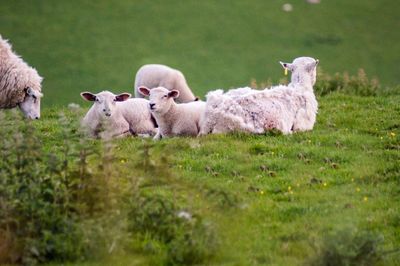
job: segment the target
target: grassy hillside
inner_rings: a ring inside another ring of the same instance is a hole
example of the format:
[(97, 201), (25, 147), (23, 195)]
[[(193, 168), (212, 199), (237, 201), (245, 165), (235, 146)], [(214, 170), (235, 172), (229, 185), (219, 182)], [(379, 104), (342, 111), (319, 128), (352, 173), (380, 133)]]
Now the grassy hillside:
[[(11, 41), (15, 50), (45, 78), (42, 117), (37, 121), (25, 121), (14, 111), (0, 111), (0, 263), (13, 261), (30, 265), (38, 262), (53, 265), (366, 265), (397, 265), (400, 260), (400, 105), (400, 73), (399, 18), (400, 2), (391, 0), (372, 1), (323, 0), (316, 6), (302, 1), (226, 1), (161, 1), (105, 1), (1, 0), (0, 5), (0, 34)], [(271, 132), (263, 135), (232, 134), (197, 138), (173, 138), (155, 142), (137, 137), (105, 142), (82, 137), (77, 125), (88, 107), (67, 109), (69, 102), (82, 103), (78, 92), (109, 89), (115, 92), (131, 91), (136, 70), (145, 63), (163, 63), (182, 70), (196, 94), (202, 96), (211, 89), (237, 87), (271, 80), (275, 83), (284, 76), (278, 61), (289, 61), (303, 54), (320, 59), (322, 69), (315, 89), (320, 106), (314, 131), (285, 136)], [(364, 68), (369, 77), (378, 77), (385, 88), (381, 88), (358, 68)], [(285, 2), (293, 4), (293, 12), (281, 11)], [(333, 75), (345, 71), (357, 76)]]
[(0, 34), (11, 41), (16, 51), (20, 54), (44, 76), (44, 107), (55, 105), (64, 105), (71, 102), (81, 102), (78, 93), (83, 90), (93, 90), (110, 89), (117, 92), (131, 91), (135, 72), (142, 65), (148, 63), (164, 63), (180, 69), (186, 74), (189, 83), (198, 95), (204, 95), (209, 89), (235, 87), (247, 85), (251, 79), (264, 80), (271, 78), (276, 82), (282, 75), (278, 60), (290, 60), (301, 55), (309, 55), (320, 59), (322, 68), (330, 73), (348, 71), (354, 74), (358, 68), (364, 68), (370, 76), (377, 76), (385, 86), (400, 83), (400, 73), (397, 65), (400, 58), (399, 33), (400, 21), (397, 14), (400, 7), (400, 1), (384, 0), (349, 1), (345, 0), (327, 1), (323, 0), (317, 5), (311, 5), (303, 1), (290, 1), (295, 9), (291, 12), (283, 12), (281, 7), (286, 1), (265, 1), (261, 0), (247, 1), (125, 1), (75, 1), (29, 1), (25, 0), (17, 1), (5, 0), (0, 2)]
[[(14, 149), (18, 153), (20, 145), (32, 180), (44, 170), (57, 177), (48, 179), (45, 173), (41, 182), (29, 181), (32, 194), (38, 193), (35, 186), (44, 186), (44, 201), (54, 192), (58, 199), (52, 206), (72, 192), (66, 217), (74, 217), (79, 214), (74, 223), (66, 226), (67, 237), (62, 237), (63, 229), (48, 223), (57, 212), (51, 211), (49, 218), (45, 214), (48, 207), (40, 207), (40, 195), (23, 204), (40, 209), (40, 226), (51, 226), (50, 236), (44, 228), (44, 237), (32, 242), (27, 254), (35, 247), (46, 247), (56, 260), (72, 257), (86, 262), (74, 262), (69, 265), (158, 265), (169, 263), (220, 265), (325, 265), (329, 262), (374, 265), (397, 265), (399, 258), (400, 232), (399, 155), (400, 135), (399, 124), (400, 118), (399, 95), (368, 97), (332, 93), (319, 99), (320, 107), (317, 124), (313, 131), (285, 136), (273, 133), (258, 136), (241, 134), (195, 138), (176, 138), (155, 142), (132, 138), (118, 140), (101, 150), (101, 142), (72, 137), (65, 132), (74, 132), (74, 122), (85, 110), (72, 111), (57, 108), (46, 109), (41, 120), (35, 122), (25, 136), (7, 137), (5, 121), (2, 117), (2, 152), (3, 160), (16, 163), (15, 173), (24, 172), (24, 166), (7, 151)], [(38, 149), (31, 137), (37, 135), (45, 154), (52, 153), (39, 159), (38, 169), (28, 163), (37, 156)], [(187, 221), (176, 216), (181, 210), (193, 216)], [(26, 192), (21, 191), (15, 204), (22, 204)], [(70, 170), (63, 170), (63, 158), (68, 158)], [(70, 180), (67, 189), (59, 184)], [(16, 144), (6, 146), (11, 137)], [(84, 239), (73, 233), (79, 229)], [(67, 115), (60, 120), (61, 111)], [(15, 125), (10, 130), (19, 130)], [(9, 190), (15, 188), (8, 183)]]

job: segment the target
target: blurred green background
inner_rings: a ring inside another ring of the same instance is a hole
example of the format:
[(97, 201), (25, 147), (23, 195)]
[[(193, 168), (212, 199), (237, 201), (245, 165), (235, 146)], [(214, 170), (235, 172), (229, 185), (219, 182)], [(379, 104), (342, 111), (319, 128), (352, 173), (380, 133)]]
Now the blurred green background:
[[(400, 57), (400, 18), (400, 0), (321, 0), (321, 4), (309, 4), (304, 0), (283, 1), (275, 0), (256, 0), (246, 1), (230, 0), (208, 1), (188, 0), (184, 1), (170, 0), (137, 1), (125, 0), (108, 1), (104, 0), (91, 1), (16, 0), (0, 0), (0, 34), (11, 42), (15, 50), (44, 77), (43, 89), (45, 96), (42, 106), (64, 105), (71, 102), (83, 103), (78, 93), (85, 90), (96, 92), (107, 88), (115, 92), (132, 91), (135, 73), (141, 65), (149, 63), (161, 63), (180, 69), (197, 95), (203, 96), (210, 89), (247, 86), (252, 78), (261, 81), (271, 78), (275, 83), (284, 75), (277, 61), (290, 61), (296, 57), (305, 55), (319, 58), (324, 71), (331, 73), (347, 71), (352, 74), (359, 68), (364, 68), (369, 76), (377, 76), (384, 86), (400, 84), (400, 69), (398, 65)], [(294, 9), (289, 13), (282, 10), (283, 3), (291, 3)]]

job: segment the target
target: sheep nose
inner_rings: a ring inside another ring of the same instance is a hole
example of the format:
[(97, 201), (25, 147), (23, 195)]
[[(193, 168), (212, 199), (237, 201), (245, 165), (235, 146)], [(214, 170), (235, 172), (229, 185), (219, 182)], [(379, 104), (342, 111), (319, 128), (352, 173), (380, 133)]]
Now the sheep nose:
[(105, 115), (109, 117), (111, 116), (111, 113), (106, 113)]
[(153, 110), (155, 105), (155, 103), (150, 103), (149, 105), (151, 110)]
[(40, 118), (37, 116), (34, 118), (37, 120)]

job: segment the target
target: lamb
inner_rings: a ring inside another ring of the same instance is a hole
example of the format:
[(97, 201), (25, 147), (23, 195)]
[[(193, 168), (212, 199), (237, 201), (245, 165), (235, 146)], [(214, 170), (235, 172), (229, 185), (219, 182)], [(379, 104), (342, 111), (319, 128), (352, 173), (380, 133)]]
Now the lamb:
[(41, 92), (41, 85), (42, 79), (34, 68), (31, 67), (16, 54), (12, 50), (11, 44), (0, 36), (0, 109), (7, 109), (14, 108), (18, 106), (26, 117), (30, 119), (40, 119), (40, 101), (43, 96)]
[(94, 103), (85, 116), (82, 121), (82, 126), (86, 129), (88, 134), (92, 137), (99, 137), (105, 139), (116, 137), (122, 137), (132, 135), (153, 135), (157, 132), (155, 121), (150, 112), (149, 107), (149, 101), (145, 99), (129, 99), (132, 94), (126, 93), (116, 95), (108, 91), (103, 91), (96, 94), (89, 92), (82, 92), (81, 97), (87, 101), (93, 101)]
[(177, 102), (182, 103), (190, 102), (199, 100), (199, 98), (195, 97), (188, 85), (184, 76), (180, 71), (165, 65), (155, 64), (149, 64), (141, 67), (138, 71), (136, 75), (134, 89), (136, 98), (144, 97), (139, 91), (139, 87), (143, 86), (151, 89), (157, 87), (163, 87), (169, 90), (179, 90), (179, 97), (175, 98)]
[(201, 101), (186, 103), (181, 103), (179, 104), (175, 103), (174, 99), (178, 98), (180, 93), (178, 90), (169, 90), (163, 87), (159, 87), (151, 89), (141, 86), (138, 90), (145, 96), (149, 96), (150, 102), (149, 106), (151, 111), (154, 116), (159, 128), (157, 133), (154, 137), (155, 140), (174, 136), (197, 136), (200, 129), (200, 119), (205, 108), (205, 102)]
[(292, 72), (291, 82), (288, 86), (280, 85), (272, 88), (259, 91), (248, 88), (242, 88), (229, 91), (224, 94), (222, 90), (218, 90), (207, 93), (207, 97), (206, 109), (203, 115), (201, 129), (199, 135), (211, 133), (225, 133), (233, 131), (242, 131), (252, 133), (260, 134), (273, 129), (280, 131), (284, 134), (288, 134), (299, 131), (311, 130), (315, 123), (318, 106), (313, 90), (313, 86), (316, 80), (316, 68), (319, 61), (309, 57), (296, 58), (292, 63), (281, 63), (284, 68)]

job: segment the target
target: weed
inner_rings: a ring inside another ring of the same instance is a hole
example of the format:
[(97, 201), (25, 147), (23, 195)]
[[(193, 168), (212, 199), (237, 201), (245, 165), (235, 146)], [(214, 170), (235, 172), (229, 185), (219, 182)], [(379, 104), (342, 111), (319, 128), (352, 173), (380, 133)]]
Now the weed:
[(351, 77), (346, 71), (342, 74), (338, 73), (334, 74), (333, 76), (326, 73), (319, 67), (318, 72), (317, 81), (314, 87), (314, 90), (317, 95), (323, 96), (335, 91), (340, 91), (344, 93), (363, 96), (375, 96), (381, 88), (379, 81), (375, 78), (369, 79), (367, 75), (363, 69), (359, 69), (357, 75)]
[(375, 265), (382, 260), (383, 253), (379, 248), (383, 241), (382, 236), (371, 233), (371, 232), (346, 229), (347, 230), (338, 231), (330, 234), (325, 237), (324, 238), (318, 247), (314, 247), (317, 251), (315, 256), (307, 263), (308, 265), (323, 266), (328, 266), (333, 265), (337, 266), (346, 265)]
[[(112, 176), (116, 174), (112, 169), (113, 157), (110, 143), (104, 143), (102, 152), (79, 132), (77, 125), (71, 123), (71, 119), (78, 121), (75, 117), (68, 117), (64, 114), (60, 114), (61, 136), (63, 143), (59, 149), (53, 152), (45, 152), (41, 147), (41, 139), (33, 123), (22, 119), (19, 114), (11, 113), (10, 117), (3, 115), (0, 119), (0, 133), (3, 137), (0, 142), (0, 207), (0, 232), (8, 241), (0, 246), (0, 262), (19, 262), (30, 264), (56, 259), (60, 261), (69, 260), (75, 260), (85, 256), (89, 241), (84, 240), (84, 236), (88, 235), (83, 232), (83, 218), (101, 214), (105, 216), (115, 199), (117, 194), (110, 182)], [(99, 163), (96, 172), (89, 168), (89, 161), (92, 157)]]
[(20, 116), (13, 114), (11, 118), (2, 117), (0, 121), (2, 140), (0, 144), (1, 155), (0, 176), (1, 183), (0, 190), (0, 202), (3, 207), (0, 211), (0, 230), (6, 233), (9, 237), (9, 246), (4, 248), (8, 249), (13, 256), (0, 257), (0, 261), (22, 262), (30, 264), (36, 261), (45, 261), (51, 258), (57, 258), (61, 260), (78, 258), (83, 253), (81, 233), (78, 224), (79, 220), (75, 206), (71, 205), (71, 196), (69, 183), (63, 174), (65, 169), (65, 163), (55, 156), (48, 156), (41, 148), (40, 139), (35, 130), (34, 126), (28, 121), (22, 121)]

